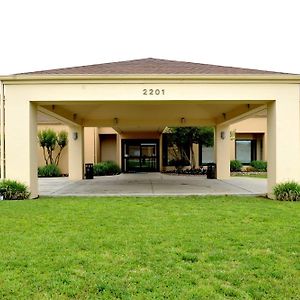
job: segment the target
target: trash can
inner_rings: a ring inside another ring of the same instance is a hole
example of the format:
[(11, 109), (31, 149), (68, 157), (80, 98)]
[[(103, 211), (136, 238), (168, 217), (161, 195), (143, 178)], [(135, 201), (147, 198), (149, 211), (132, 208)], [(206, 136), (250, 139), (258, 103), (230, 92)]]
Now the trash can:
[(94, 177), (93, 165), (92, 163), (89, 163), (85, 164), (85, 178), (88, 179), (93, 179)]
[(216, 177), (216, 164), (214, 163), (208, 163), (207, 166), (207, 179), (215, 179)]

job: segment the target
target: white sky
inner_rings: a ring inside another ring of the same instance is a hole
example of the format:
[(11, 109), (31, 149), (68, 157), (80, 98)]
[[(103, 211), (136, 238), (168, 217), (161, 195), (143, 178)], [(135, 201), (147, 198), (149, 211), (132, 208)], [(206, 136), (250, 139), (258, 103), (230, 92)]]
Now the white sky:
[(0, 0), (0, 75), (63, 67), (67, 67), (149, 57), (188, 61), (296, 73), (300, 73), (300, 0), (181, 0), (153, 0), (149, 1), (137, 0)]

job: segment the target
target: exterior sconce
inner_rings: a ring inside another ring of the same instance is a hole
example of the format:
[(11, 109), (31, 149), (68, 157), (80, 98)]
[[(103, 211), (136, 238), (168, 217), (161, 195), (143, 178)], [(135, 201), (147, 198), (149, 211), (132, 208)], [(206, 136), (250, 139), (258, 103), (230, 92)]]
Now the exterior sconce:
[(235, 140), (235, 136), (236, 132), (235, 130), (231, 131), (230, 132), (230, 138), (231, 140)]
[(224, 140), (226, 136), (225, 133), (225, 131), (221, 131), (220, 135), (222, 140)]
[(186, 121), (184, 117), (182, 117), (181, 120), (181, 124), (184, 124)]
[(118, 124), (119, 121), (118, 118), (114, 118), (113, 122), (114, 120), (114, 124)]
[(77, 140), (78, 138), (78, 132), (73, 132), (72, 135), (73, 140)]

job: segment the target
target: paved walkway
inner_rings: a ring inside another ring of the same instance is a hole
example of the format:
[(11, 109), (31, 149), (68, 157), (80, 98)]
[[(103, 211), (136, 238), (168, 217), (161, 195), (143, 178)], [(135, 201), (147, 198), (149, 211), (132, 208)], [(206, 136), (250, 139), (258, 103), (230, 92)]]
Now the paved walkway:
[(233, 178), (226, 180), (207, 179), (205, 176), (200, 176), (170, 175), (158, 173), (139, 173), (135, 174), (122, 174), (114, 176), (110, 176), (96, 177), (92, 180), (71, 181), (67, 178), (39, 178), (39, 187), (40, 195), (52, 195), (58, 196), (71, 195), (80, 196), (95, 195), (104, 196), (128, 196), (171, 195), (220, 195), (224, 194), (231, 195), (265, 195), (267, 192), (267, 180), (259, 178), (231, 177)]

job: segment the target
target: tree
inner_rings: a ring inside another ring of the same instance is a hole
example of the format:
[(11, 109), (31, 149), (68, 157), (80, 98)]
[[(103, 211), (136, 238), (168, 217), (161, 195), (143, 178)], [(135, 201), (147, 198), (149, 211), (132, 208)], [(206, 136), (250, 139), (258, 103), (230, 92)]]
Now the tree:
[[(39, 145), (42, 147), (43, 151), (43, 155), (46, 165), (52, 164), (57, 165), (58, 165), (59, 161), (62, 151), (66, 146), (68, 142), (68, 135), (66, 131), (61, 131), (58, 133), (51, 129), (46, 129), (38, 132), (38, 137)], [(55, 157), (54, 156), (54, 152), (57, 147), (58, 151)]]
[(67, 146), (68, 140), (68, 135), (66, 131), (60, 131), (57, 135), (57, 139), (56, 141), (59, 148), (59, 150), (57, 155), (55, 159), (55, 164), (58, 165), (61, 153), (63, 149)]
[(181, 158), (186, 158), (187, 156), (183, 150), (185, 145), (188, 145), (191, 155), (190, 164), (192, 169), (196, 168), (195, 167), (195, 157), (193, 149), (193, 144), (199, 144), (203, 145), (207, 147), (212, 147), (214, 144), (214, 129), (211, 127), (170, 127), (171, 136), (171, 140), (174, 145), (178, 148), (181, 154)]

